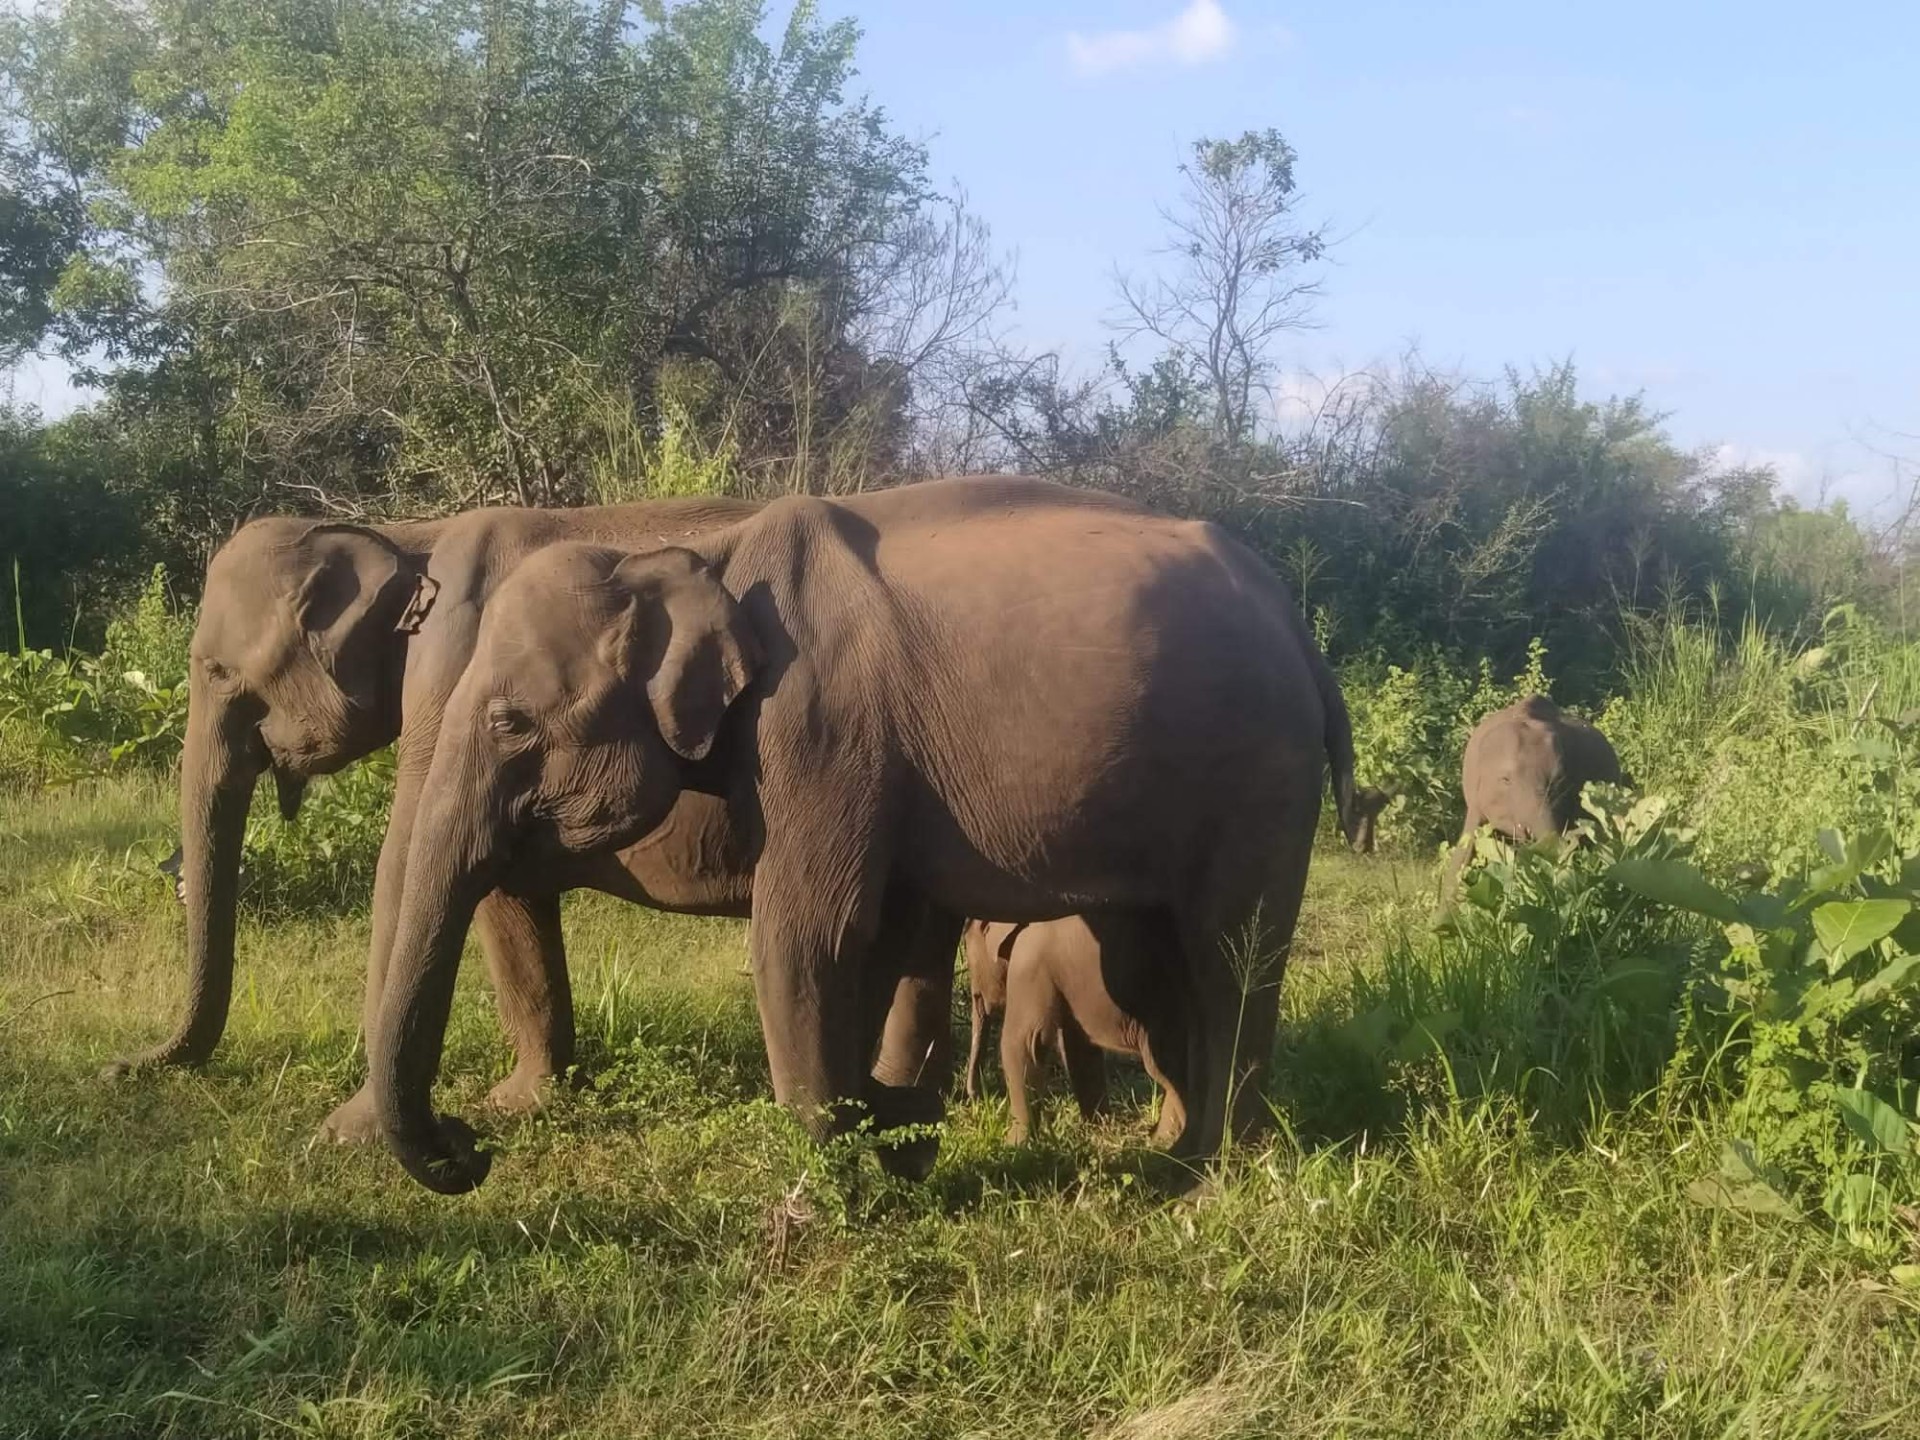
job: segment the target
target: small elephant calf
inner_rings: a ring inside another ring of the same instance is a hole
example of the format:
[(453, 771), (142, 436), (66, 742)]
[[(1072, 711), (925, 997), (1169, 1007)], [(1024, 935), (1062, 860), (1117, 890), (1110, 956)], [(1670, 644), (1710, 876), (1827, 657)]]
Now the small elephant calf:
[(1581, 790), (1590, 781), (1630, 785), (1611, 744), (1595, 726), (1566, 712), (1548, 698), (1535, 694), (1482, 718), (1470, 736), (1464, 754), (1462, 783), (1467, 812), (1461, 837), (1449, 862), (1442, 895), (1447, 893), (1470, 848), (1473, 833), (1484, 823), (1511, 840), (1524, 843), (1566, 832), (1581, 816)]
[(964, 1086), (969, 1099), (977, 1095), (981, 1054), (989, 1021), (1004, 1012), (1000, 1050), (1012, 1117), (1006, 1141), (1017, 1145), (1040, 1128), (1043, 1114), (1039, 1095), (1030, 1093), (1047, 1049), (1057, 1049), (1083, 1114), (1091, 1118), (1104, 1108), (1107, 1089), (1102, 1049), (1137, 1056), (1164, 1094), (1154, 1141), (1170, 1145), (1185, 1129), (1185, 1009), (1171, 964), (1173, 936), (1159, 937), (1151, 923), (1136, 918), (1090, 920), (1074, 916), (1054, 921), (1015, 924), (969, 920), (964, 936), (972, 993), (972, 1033)]

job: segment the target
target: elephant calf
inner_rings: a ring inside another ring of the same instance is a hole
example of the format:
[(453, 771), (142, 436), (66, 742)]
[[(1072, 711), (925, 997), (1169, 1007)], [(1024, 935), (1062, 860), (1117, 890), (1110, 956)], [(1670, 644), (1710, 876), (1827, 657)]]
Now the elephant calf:
[(1512, 841), (1529, 842), (1565, 832), (1581, 815), (1581, 789), (1589, 782), (1628, 784), (1613, 747), (1595, 726), (1566, 712), (1547, 697), (1533, 695), (1484, 717), (1470, 734), (1463, 760), (1463, 789), (1467, 812), (1460, 840), (1450, 858), (1446, 878), (1448, 889), (1467, 855), (1473, 834), (1484, 823)]
[[(1180, 1002), (1177, 978), (1166, 965), (1175, 941), (1170, 934), (1156, 951), (1150, 930), (1134, 920), (1102, 922), (1074, 916), (1054, 921), (1020, 924), (970, 920), (964, 935), (972, 995), (972, 1034), (965, 1083), (967, 1097), (975, 1098), (986, 1030), (993, 1016), (1003, 1015), (1001, 1053), (1012, 1115), (1006, 1142), (1017, 1145), (1042, 1126), (1042, 1097), (1034, 1088), (1048, 1048), (1057, 1050), (1083, 1115), (1091, 1118), (1104, 1108), (1107, 1088), (1102, 1050), (1137, 1056), (1164, 1094), (1154, 1140), (1170, 1145), (1185, 1128), (1184, 1005)], [(1109, 985), (1117, 986), (1126, 1001), (1117, 1000)]]

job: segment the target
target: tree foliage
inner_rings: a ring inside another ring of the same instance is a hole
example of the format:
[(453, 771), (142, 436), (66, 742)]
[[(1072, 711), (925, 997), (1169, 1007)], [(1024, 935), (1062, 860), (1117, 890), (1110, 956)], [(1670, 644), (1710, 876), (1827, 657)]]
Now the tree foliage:
[[(848, 94), (857, 31), (801, 4), (770, 37), (759, 0), (642, 5), (638, 25), (615, 0), (67, 0), (7, 25), (9, 164), (92, 218), (77, 238), (22, 219), (4, 233), (24, 255), (8, 325), (21, 342), (50, 336), (72, 356), (105, 355), (112, 394), (129, 415), (192, 415), (194, 463), (218, 498), (191, 522), (211, 539), (238, 513), (269, 503), (343, 509), (570, 502), (589, 493), (587, 458), (604, 451), (607, 426), (654, 425), (668, 393), (765, 470), (856, 419), (873, 436), (907, 408), (914, 370), (994, 304), (990, 258), (964, 275), (956, 322), (930, 334), (887, 307), (930, 303), (912, 277), (944, 274), (968, 238), (964, 217), (933, 217), (922, 148), (892, 132), (878, 109)], [(56, 284), (44, 280), (59, 244), (68, 244)]]

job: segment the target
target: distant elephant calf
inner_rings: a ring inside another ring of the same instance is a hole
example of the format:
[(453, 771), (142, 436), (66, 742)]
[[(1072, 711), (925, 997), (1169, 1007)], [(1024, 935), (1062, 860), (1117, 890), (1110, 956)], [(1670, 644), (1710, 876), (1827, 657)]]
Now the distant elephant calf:
[(1002, 1015), (1001, 1053), (1012, 1116), (1006, 1141), (1018, 1145), (1042, 1127), (1042, 1097), (1035, 1087), (1047, 1050), (1057, 1050), (1083, 1115), (1091, 1118), (1105, 1109), (1106, 1085), (1103, 1050), (1138, 1057), (1163, 1094), (1155, 1142), (1171, 1145), (1185, 1128), (1185, 1008), (1171, 959), (1178, 941), (1171, 933), (1157, 939), (1151, 923), (1138, 918), (1070, 918), (1025, 924), (969, 920), (964, 935), (972, 996), (972, 1035), (965, 1077), (966, 1095), (975, 1098), (987, 1027), (995, 1015)]
[(1463, 759), (1463, 789), (1467, 812), (1460, 840), (1449, 860), (1444, 894), (1467, 857), (1475, 831), (1484, 823), (1511, 840), (1524, 843), (1563, 833), (1581, 817), (1581, 788), (1589, 782), (1628, 784), (1612, 745), (1592, 724), (1567, 713), (1547, 697), (1535, 695), (1483, 717), (1470, 735)]

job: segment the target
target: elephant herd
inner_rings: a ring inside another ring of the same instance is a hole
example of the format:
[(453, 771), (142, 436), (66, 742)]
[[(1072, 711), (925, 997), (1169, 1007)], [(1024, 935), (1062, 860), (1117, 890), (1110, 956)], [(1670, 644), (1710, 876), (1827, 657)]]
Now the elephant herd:
[[(466, 1124), (431, 1107), (459, 954), (476, 927), (517, 1065), (488, 1098), (504, 1110), (528, 1109), (573, 1061), (574, 1029), (558, 897), (585, 886), (663, 910), (750, 918), (752, 975), (774, 1091), (818, 1140), (869, 1118), (880, 1133), (939, 1121), (951, 1079), (953, 958), (964, 937), (975, 1005), (967, 1090), (976, 1088), (985, 1023), (1000, 1012), (1015, 1140), (1037, 1123), (1027, 1095), (1033, 1064), (1057, 1046), (1083, 1108), (1104, 1096), (1101, 1048), (1137, 1054), (1165, 1093), (1156, 1137), (1194, 1162), (1259, 1123), (1281, 981), (1329, 774), (1341, 829), (1364, 850), (1386, 793), (1355, 787), (1351, 727), (1338, 684), (1283, 584), (1214, 525), (1165, 517), (1099, 492), (1006, 476), (952, 477), (839, 499), (671, 500), (569, 510), (483, 509), (441, 521), (377, 526), (270, 517), (243, 526), (210, 562), (192, 652), (176, 887), (188, 920), (189, 1005), (174, 1035), (112, 1071), (203, 1063), (220, 1040), (231, 998), (241, 844), (253, 788), (269, 773), (290, 819), (308, 780), (393, 744), (396, 788), (376, 877), (363, 1025), (368, 1079), (323, 1125), (339, 1141), (382, 1139), (416, 1180), (449, 1195), (480, 1185), (490, 1162)], [(1467, 749), (1468, 835), (1483, 819), (1521, 839), (1566, 827), (1586, 779), (1621, 779), (1605, 739), (1538, 697), (1487, 717)], [(927, 1174), (938, 1144), (919, 1128), (878, 1150), (893, 1173)]]

